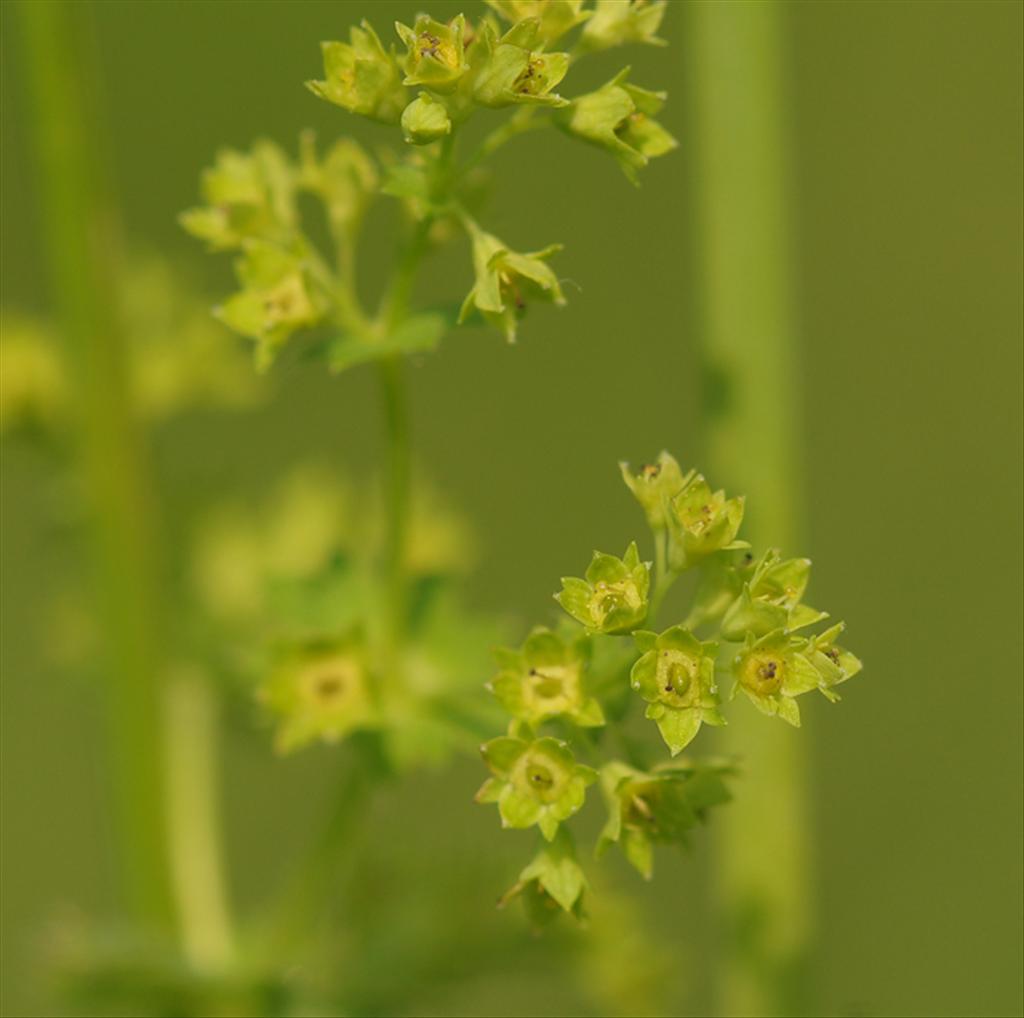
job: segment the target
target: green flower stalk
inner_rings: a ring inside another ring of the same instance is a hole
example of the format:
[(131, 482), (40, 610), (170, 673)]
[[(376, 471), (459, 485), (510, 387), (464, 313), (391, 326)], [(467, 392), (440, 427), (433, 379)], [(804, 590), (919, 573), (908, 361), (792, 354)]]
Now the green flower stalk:
[(644, 652), (632, 668), (630, 682), (648, 704), (644, 715), (656, 722), (663, 739), (674, 757), (696, 737), (702, 723), (721, 726), (725, 722), (718, 709), (717, 687), (715, 681), (715, 655), (718, 647), (713, 643), (703, 643), (682, 626), (675, 626), (660, 634), (643, 631), (634, 632), (635, 644)]
[(393, 50), (385, 51), (379, 38), (370, 24), (364, 20), (359, 27), (351, 27), (349, 44), (333, 41), (321, 43), (325, 79), (306, 81), (307, 88), (316, 95), (353, 113), (389, 124), (397, 123), (401, 113), (407, 102), (407, 94), (401, 83), (400, 74)]
[(374, 725), (374, 713), (365, 648), (356, 637), (343, 640), (316, 642), (291, 648), (284, 652), (270, 676), (259, 689), (259, 699), (280, 722), (274, 742), (278, 752), (287, 753), (318, 740), (333, 744), (352, 731)]
[(492, 740), (481, 747), (481, 752), (493, 775), (478, 791), (476, 798), (481, 803), (497, 803), (503, 827), (527, 828), (537, 824), (547, 842), (554, 839), (560, 823), (575, 814), (583, 805), (587, 786), (597, 779), (597, 772), (591, 768), (577, 763), (566, 743), (551, 737), (543, 737), (530, 742), (511, 736), (504, 736)]
[(551, 45), (578, 25), (585, 22), (591, 16), (591, 12), (583, 9), (583, 0), (487, 0), (488, 5), (502, 17), (515, 25), (530, 19), (536, 21), (536, 29), (538, 40), (546, 46)]
[(554, 596), (564, 610), (590, 630), (609, 634), (630, 632), (640, 626), (647, 617), (650, 579), (650, 564), (640, 560), (636, 542), (631, 542), (622, 559), (596, 551), (583, 579), (568, 577), (562, 579), (563, 590)]
[(581, 36), (580, 47), (581, 52), (593, 52), (631, 43), (641, 43), (659, 46), (667, 45), (665, 41), (656, 36), (668, 4), (661, 0), (597, 0), (596, 6), (585, 26)]
[(573, 100), (570, 106), (559, 114), (558, 123), (571, 134), (605, 149), (615, 156), (626, 175), (634, 184), (638, 182), (638, 171), (646, 166), (651, 159), (664, 155), (677, 147), (677, 141), (654, 118), (664, 105), (666, 93), (644, 90), (625, 81), (630, 70), (626, 68), (598, 90)]
[(489, 687), (510, 715), (535, 727), (552, 718), (563, 716), (576, 725), (590, 727), (604, 725), (605, 719), (600, 703), (585, 692), (584, 681), (590, 645), (586, 637), (567, 640), (550, 630), (538, 626), (529, 636), (519, 651), (502, 649), (497, 652), (501, 670)]
[(770, 549), (754, 564), (752, 574), (744, 584), (739, 595), (726, 611), (721, 627), (722, 636), (727, 640), (739, 642), (749, 633), (758, 636), (766, 635), (774, 630), (796, 631), (826, 619), (829, 615), (801, 603), (808, 583), (811, 561), (805, 558), (782, 560), (778, 550)]
[(742, 497), (727, 499), (722, 491), (713, 492), (701, 474), (690, 472), (682, 489), (672, 500), (667, 516), (670, 539), (668, 556), (671, 567), (676, 571), (687, 569), (714, 552), (746, 548), (747, 543), (736, 539), (743, 518), (744, 501)]
[(417, 19), (413, 29), (397, 21), (395, 28), (407, 51), (404, 61), (405, 77), (402, 83), (407, 86), (421, 86), (444, 95), (454, 91), (470, 67), (466, 59), (464, 40), (466, 25), (464, 16), (460, 14), (445, 25), (423, 14)]
[(619, 761), (613, 761), (602, 768), (600, 778), (608, 816), (597, 843), (597, 855), (603, 854), (611, 844), (617, 843), (632, 866), (648, 881), (653, 875), (653, 848), (655, 843), (687, 847), (690, 830), (706, 819), (708, 810), (731, 799), (724, 779), (732, 774), (732, 768), (723, 764), (674, 763), (661, 765), (650, 772), (640, 771)]
[(475, 283), (462, 305), (459, 317), (460, 324), (476, 310), (488, 321), (503, 330), (509, 343), (516, 339), (518, 321), (530, 302), (543, 301), (562, 306), (565, 302), (558, 279), (545, 261), (561, 249), (561, 245), (552, 245), (540, 251), (523, 254), (509, 250), (495, 237), (474, 226), (470, 227), (473, 244), (473, 260), (475, 271)]

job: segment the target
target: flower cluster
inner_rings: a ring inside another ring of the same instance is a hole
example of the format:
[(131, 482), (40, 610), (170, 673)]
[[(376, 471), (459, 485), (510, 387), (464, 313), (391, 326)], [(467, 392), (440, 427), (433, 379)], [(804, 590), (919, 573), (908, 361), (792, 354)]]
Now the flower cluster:
[[(837, 687), (861, 670), (859, 659), (836, 643), (844, 627), (840, 622), (813, 636), (806, 632), (828, 615), (803, 603), (811, 566), (807, 559), (784, 559), (774, 548), (755, 559), (739, 536), (745, 500), (713, 489), (697, 471), (685, 471), (665, 452), (637, 473), (620, 463), (623, 479), (641, 507), (652, 532), (655, 562), (643, 561), (634, 540), (621, 558), (596, 551), (583, 578), (565, 578), (555, 598), (567, 615), (559, 629), (535, 628), (521, 649), (498, 651), (499, 672), (489, 687), (511, 717), (508, 733), (481, 747), (492, 776), (478, 793), (478, 802), (497, 802), (504, 827), (539, 826), (549, 845), (526, 868), (507, 897), (521, 897), (537, 922), (561, 910), (578, 916), (585, 884), (566, 825), (583, 805), (586, 786), (598, 775), (608, 816), (597, 845), (598, 855), (615, 843), (643, 877), (652, 876), (654, 844), (686, 845), (690, 830), (729, 797), (726, 784), (736, 770), (731, 762), (681, 758), (704, 725), (725, 725), (720, 685), (731, 673), (733, 698), (741, 691), (760, 712), (800, 725), (799, 696), (816, 690), (834, 702)], [(642, 702), (670, 757), (664, 761), (632, 744), (628, 762), (608, 755), (605, 745), (607, 731), (625, 723), (631, 705)], [(694, 601), (689, 614), (659, 632), (655, 627), (667, 591), (680, 575), (696, 573)]]
[[(335, 333), (314, 346), (336, 370), (373, 360), (431, 350), (455, 324), (477, 320), (497, 327), (511, 342), (521, 319), (533, 304), (565, 304), (559, 277), (548, 261), (562, 245), (522, 252), (484, 229), (471, 214), (479, 188), (480, 163), (517, 134), (549, 125), (613, 155), (631, 181), (649, 161), (674, 149), (676, 142), (657, 119), (666, 96), (628, 81), (628, 67), (595, 91), (572, 95), (565, 84), (577, 60), (626, 44), (662, 44), (657, 35), (667, 4), (627, 0), (494, 0), (482, 16), (441, 21), (423, 13), (411, 24), (396, 23), (394, 39), (387, 41), (366, 21), (350, 29), (347, 40), (322, 43), (323, 76), (305, 83), (315, 97), (398, 132), (408, 147), (399, 157), (383, 149), (375, 158), (349, 138), (340, 139), (318, 160), (311, 137), (305, 135), (297, 162), (271, 142), (257, 142), (249, 152), (224, 150), (201, 178), (202, 205), (181, 214), (182, 227), (218, 251), (237, 251), (238, 292), (221, 303), (216, 313), (227, 326), (255, 341), (258, 366), (266, 369), (295, 334), (325, 329)], [(382, 195), (399, 200), (412, 223), (415, 239), (409, 245), (417, 260), (437, 244), (464, 232), (471, 244), (472, 281), (458, 316), (433, 314), (429, 324), (408, 330), (409, 309), (393, 299), (409, 282), (396, 279), (374, 316), (363, 310), (354, 269), (355, 242), (368, 204)], [(299, 213), (300, 194), (310, 194), (323, 205), (336, 252), (321, 252)], [(475, 150), (459, 156), (461, 130), (472, 117), (489, 118), (506, 113)]]

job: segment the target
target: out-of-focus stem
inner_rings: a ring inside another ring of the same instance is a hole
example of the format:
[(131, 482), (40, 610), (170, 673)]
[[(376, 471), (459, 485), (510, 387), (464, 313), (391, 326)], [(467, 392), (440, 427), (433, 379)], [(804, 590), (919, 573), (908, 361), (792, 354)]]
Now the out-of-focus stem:
[[(717, 482), (748, 493), (746, 535), (759, 549), (771, 544), (792, 552), (800, 529), (799, 392), (792, 294), (785, 117), (782, 81), (780, 6), (770, 2), (697, 3), (687, 7), (691, 96), (696, 130), (694, 139), (705, 319), (702, 331), (708, 399), (705, 418), (709, 468)], [(805, 781), (805, 749), (801, 734), (738, 703), (724, 732), (724, 750), (745, 762), (735, 801), (720, 820), (715, 887), (724, 926), (717, 976), (718, 1008), (725, 1015), (799, 1014), (806, 1006), (806, 956), (811, 934), (812, 879)]]
[(99, 157), (98, 122), (87, 100), (95, 79), (88, 61), (90, 5), (24, 0), (20, 7), (26, 69), (33, 106), (27, 114), (36, 137), (45, 239), (55, 303), (75, 385), (81, 470), (89, 497), (97, 594), (104, 632), (111, 760), (123, 846), (121, 866), (128, 898), (137, 917), (162, 924), (169, 920), (171, 901), (166, 863), (160, 749), (158, 678), (161, 664), (158, 639), (152, 503), (128, 392), (126, 343), (117, 309), (118, 238), (112, 203)]
[(218, 720), (217, 702), (202, 674), (183, 670), (171, 676), (165, 685), (164, 744), (170, 838), (169, 844), (172, 882), (184, 953), (197, 970), (214, 971), (228, 967), (234, 952), (227, 894), (222, 875), (222, 848), (219, 829), (217, 744)]

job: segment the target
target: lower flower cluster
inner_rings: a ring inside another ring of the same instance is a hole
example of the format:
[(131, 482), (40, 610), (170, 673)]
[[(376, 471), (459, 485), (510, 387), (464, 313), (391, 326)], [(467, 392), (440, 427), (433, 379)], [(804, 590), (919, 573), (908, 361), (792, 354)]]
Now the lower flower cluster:
[[(555, 599), (567, 614), (555, 628), (535, 627), (519, 650), (497, 650), (499, 671), (488, 687), (511, 717), (507, 733), (480, 747), (491, 776), (477, 793), (477, 802), (496, 803), (504, 828), (540, 828), (542, 846), (502, 901), (521, 897), (533, 921), (543, 921), (564, 911), (582, 917), (587, 883), (568, 824), (584, 808), (588, 786), (599, 785), (607, 816), (596, 845), (597, 856), (616, 843), (633, 868), (651, 878), (655, 844), (687, 846), (690, 830), (705, 820), (710, 809), (727, 802), (735, 767), (730, 760), (680, 758), (703, 726), (727, 724), (720, 685), (731, 682), (726, 702), (742, 693), (758, 711), (800, 726), (799, 696), (816, 690), (833, 703), (840, 698), (836, 688), (861, 670), (860, 660), (838, 644), (844, 623), (808, 633), (829, 615), (803, 603), (811, 562), (801, 558), (785, 559), (773, 548), (756, 558), (739, 535), (745, 501), (713, 490), (695, 470), (684, 474), (673, 457), (665, 453), (636, 475), (623, 463), (623, 477), (643, 509), (652, 532), (656, 561), (643, 561), (634, 540), (621, 558), (596, 551), (584, 577), (565, 577)], [(679, 576), (692, 570), (698, 577), (689, 614), (662, 631), (654, 629), (665, 594)], [(645, 721), (653, 721), (669, 758), (658, 759), (657, 742), (642, 737), (629, 713), (642, 700)], [(611, 754), (609, 744), (625, 747), (627, 760)]]

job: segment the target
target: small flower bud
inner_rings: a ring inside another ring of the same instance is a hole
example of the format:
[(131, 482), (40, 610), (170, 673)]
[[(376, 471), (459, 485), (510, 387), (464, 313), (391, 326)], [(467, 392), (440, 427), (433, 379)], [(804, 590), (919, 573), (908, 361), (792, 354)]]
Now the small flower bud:
[(386, 123), (396, 123), (406, 103), (406, 94), (399, 79), (399, 72), (393, 51), (386, 51), (373, 28), (364, 20), (361, 26), (350, 28), (350, 44), (333, 41), (322, 43), (325, 80), (306, 82), (307, 86), (315, 95), (357, 114)]
[(422, 91), (417, 98), (406, 107), (401, 118), (401, 125), (406, 142), (417, 145), (424, 145), (440, 139), (451, 132), (452, 124), (447, 110), (443, 103)]
[(632, 687), (649, 703), (645, 716), (656, 721), (663, 738), (674, 757), (696, 736), (702, 723), (717, 725), (725, 723), (718, 712), (715, 679), (715, 644), (701, 642), (682, 626), (675, 626), (658, 635), (641, 631), (634, 636), (644, 653), (632, 668), (630, 679)]
[(606, 633), (619, 633), (630, 632), (640, 626), (647, 616), (650, 575), (650, 564), (640, 561), (635, 541), (627, 549), (622, 559), (596, 551), (583, 579), (568, 577), (562, 579), (563, 590), (554, 596), (563, 609), (589, 629)]

